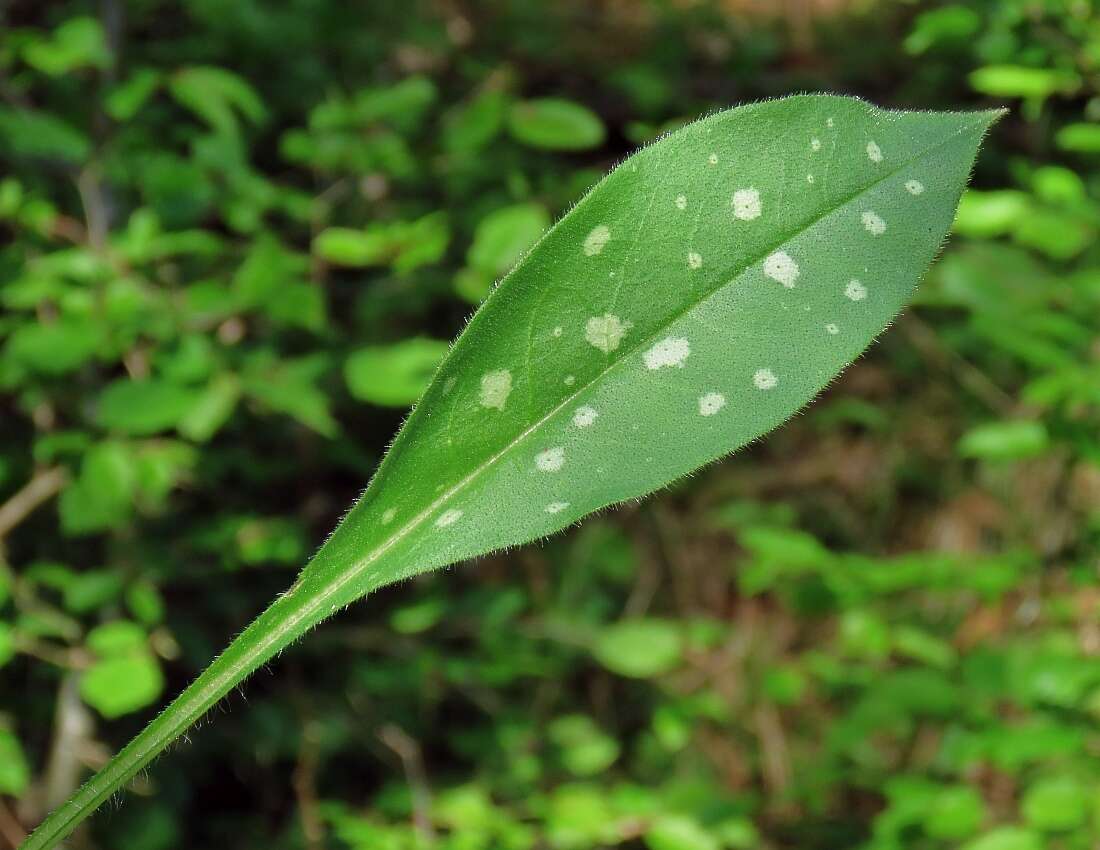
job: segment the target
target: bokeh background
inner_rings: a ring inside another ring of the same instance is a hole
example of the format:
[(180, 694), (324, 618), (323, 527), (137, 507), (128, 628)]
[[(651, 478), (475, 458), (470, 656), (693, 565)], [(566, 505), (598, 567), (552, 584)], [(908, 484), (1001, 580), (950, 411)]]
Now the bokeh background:
[(359, 491), (443, 352), (491, 285), (609, 166), (665, 130), (721, 106), (802, 91), (846, 91), (895, 108), (1012, 108), (987, 141), (946, 251), (905, 316), (813, 406), (763, 442), (652, 499), (592, 519), (553, 540), (389, 588), (329, 622), (258, 675), (72, 840), (72, 848), (325, 850), (848, 849), (1084, 850), (1100, 846), (1100, 14), (1093, 0), (893, 2), (886, 0), (176, 0), (5, 0), (0, 13), (0, 846), (10, 846), (184, 686), (292, 577)]

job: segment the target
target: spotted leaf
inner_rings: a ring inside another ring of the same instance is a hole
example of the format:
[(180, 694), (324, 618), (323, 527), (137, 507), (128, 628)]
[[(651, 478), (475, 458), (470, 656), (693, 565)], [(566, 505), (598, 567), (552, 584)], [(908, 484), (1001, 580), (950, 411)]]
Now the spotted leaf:
[(290, 589), (251, 625), (175, 702), (35, 833), (27, 848), (49, 847), (249, 673), (325, 617), (377, 587), (472, 556), (545, 537), (599, 508), (646, 494), (774, 429), (811, 399), (870, 343), (902, 308), (948, 231), (979, 143), (997, 113), (948, 114), (881, 111), (855, 98), (804, 96), (736, 108), (693, 123), (635, 154), (610, 173), (519, 262), (479, 310), (446, 358), (361, 498)]

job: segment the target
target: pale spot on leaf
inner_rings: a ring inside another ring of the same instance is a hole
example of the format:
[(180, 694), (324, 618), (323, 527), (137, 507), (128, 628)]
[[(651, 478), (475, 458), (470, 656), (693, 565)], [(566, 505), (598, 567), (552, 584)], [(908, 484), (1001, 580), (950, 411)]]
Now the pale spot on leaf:
[(866, 146), (866, 152), (869, 159), (874, 163), (881, 163), (883, 159), (882, 151), (876, 142), (870, 141)]
[(733, 196), (731, 203), (736, 218), (742, 220), (752, 220), (758, 218), (761, 214), (761, 202), (758, 190), (750, 187), (736, 190)]
[(834, 127), (835, 122), (833, 117), (828, 117), (826, 120), (826, 126), (830, 128)]
[(602, 316), (595, 316), (588, 319), (585, 328), (585, 338), (590, 344), (604, 352), (608, 353), (617, 349), (626, 333), (631, 329), (633, 323), (621, 321), (618, 316), (609, 313)]
[(579, 428), (585, 428), (590, 426), (594, 423), (598, 416), (598, 412), (591, 406), (586, 405), (577, 409), (574, 413), (572, 420), (573, 424)]
[(689, 267), (694, 270), (698, 269), (702, 266), (703, 258), (698, 252), (689, 252), (687, 256), (687, 263)]
[(673, 367), (682, 368), (686, 359), (690, 353), (690, 344), (686, 338), (678, 337), (669, 337), (660, 341), (653, 346), (643, 355), (646, 368), (650, 370), (655, 370), (665, 367)]
[(849, 299), (856, 302), (864, 300), (867, 296), (868, 292), (866, 287), (858, 279), (851, 279), (846, 286), (844, 294)]
[(839, 333), (839, 327), (834, 323), (829, 323), (825, 325), (826, 332), (831, 335), (835, 335)]
[(925, 188), (923, 184), (919, 181), (914, 179), (910, 179), (905, 184), (906, 190), (912, 195), (916, 196), (922, 194)]
[(806, 178), (807, 182), (807, 183), (812, 184), (814, 183), (815, 179), (814, 175), (812, 174), (808, 174)]
[(583, 250), (586, 256), (594, 256), (600, 254), (611, 238), (611, 232), (607, 225), (601, 224), (593, 228), (586, 237), (583, 244)]
[(444, 528), (454, 524), (463, 516), (463, 511), (456, 509), (448, 509), (436, 519), (435, 526), (439, 528)]
[(726, 404), (726, 399), (721, 393), (711, 392), (700, 397), (698, 401), (699, 414), (703, 416), (712, 416), (719, 412)]
[(576, 379), (574, 375), (568, 375), (562, 380), (566, 386), (571, 386), (575, 383)]
[(822, 145), (820, 139), (816, 138), (811, 138), (811, 147), (814, 152), (820, 151)]
[(482, 406), (499, 410), (503, 410), (512, 389), (512, 376), (509, 370), (503, 369), (486, 373), (481, 377), (479, 402)]
[(381, 516), (381, 520), (382, 524), (387, 524), (391, 522), (395, 518), (396, 514), (396, 509), (390, 508), (385, 510)]
[(552, 331), (552, 336), (556, 338), (562, 336), (563, 332), (563, 328), (560, 326), (556, 326)]
[(769, 390), (775, 387), (778, 382), (776, 375), (770, 369), (764, 368), (756, 371), (753, 376), (753, 383), (756, 388), (762, 390)]
[(711, 153), (708, 158), (708, 163), (713, 166), (717, 165), (719, 160), (717, 153)]
[(787, 288), (793, 288), (800, 272), (798, 265), (791, 256), (784, 251), (777, 251), (768, 256), (764, 262), (763, 269), (766, 276), (780, 283)]
[(675, 206), (681, 211), (686, 209), (688, 204), (688, 198), (683, 194), (681, 194), (676, 197), (675, 202)]
[(549, 514), (556, 514), (561, 512), (569, 507), (569, 503), (567, 502), (556, 501), (548, 504), (545, 509), (545, 512)]
[(869, 210), (862, 213), (861, 218), (864, 228), (873, 235), (878, 236), (883, 234), (887, 228), (886, 222), (878, 214)]
[(538, 470), (545, 472), (557, 472), (563, 467), (565, 458), (564, 455), (564, 448), (560, 447), (553, 447), (538, 453), (535, 457), (535, 465)]

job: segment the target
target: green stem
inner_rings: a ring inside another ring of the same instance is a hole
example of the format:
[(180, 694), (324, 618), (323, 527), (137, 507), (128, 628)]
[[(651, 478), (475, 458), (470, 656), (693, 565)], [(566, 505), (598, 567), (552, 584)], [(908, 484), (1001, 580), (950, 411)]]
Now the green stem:
[(204, 670), (202, 674), (81, 788), (68, 802), (50, 814), (24, 842), (19, 850), (49, 850), (71, 833), (81, 821), (104, 802), (201, 717), (236, 685), (326, 616), (330, 611), (329, 594), (311, 594), (296, 583), (264, 611)]

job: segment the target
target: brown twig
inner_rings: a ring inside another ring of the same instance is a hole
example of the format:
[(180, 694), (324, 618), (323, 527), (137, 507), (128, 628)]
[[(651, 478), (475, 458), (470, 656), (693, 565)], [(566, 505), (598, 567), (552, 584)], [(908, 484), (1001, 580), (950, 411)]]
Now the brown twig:
[(0, 835), (5, 841), (11, 850), (16, 850), (26, 838), (26, 834), (17, 818), (0, 797)]
[(412, 794), (414, 826), (429, 843), (435, 843), (435, 835), (431, 822), (431, 794), (418, 743), (395, 724), (386, 724), (378, 730), (378, 739), (397, 754), (402, 763), (406, 778)]
[(65, 484), (67, 477), (66, 471), (60, 466), (37, 471), (29, 481), (0, 507), (0, 541), (39, 506), (57, 494)]
[(301, 746), (292, 781), (300, 815), (303, 835), (307, 850), (322, 850), (324, 838), (324, 829), (318, 807), (316, 783), (316, 777), (319, 760), (318, 730), (314, 721), (308, 720), (303, 725)]

